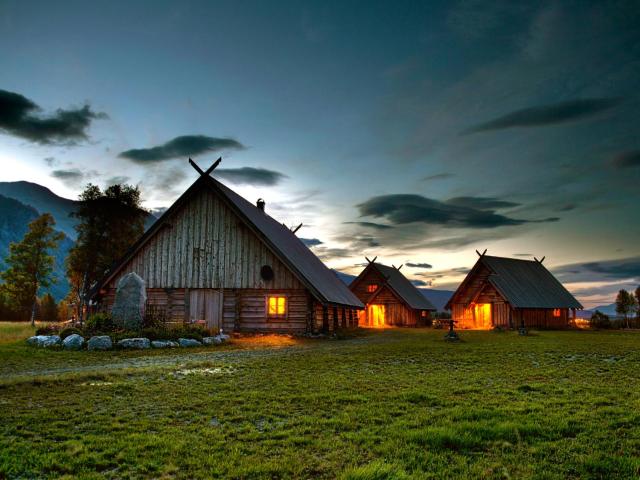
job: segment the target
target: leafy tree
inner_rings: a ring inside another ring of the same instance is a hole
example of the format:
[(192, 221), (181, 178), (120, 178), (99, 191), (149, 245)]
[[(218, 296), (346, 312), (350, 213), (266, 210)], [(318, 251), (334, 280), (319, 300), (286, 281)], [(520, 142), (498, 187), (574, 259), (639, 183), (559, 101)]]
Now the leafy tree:
[(597, 328), (610, 328), (611, 324), (609, 316), (598, 310), (596, 310), (592, 315), (590, 319), (590, 323), (592, 327)]
[(640, 286), (638, 286), (635, 291), (636, 309), (636, 315), (637, 317), (639, 321), (640, 319)]
[(10, 245), (10, 251), (6, 261), (9, 267), (6, 271), (1, 274), (5, 284), (6, 291), (11, 301), (24, 316), (31, 309), (31, 323), (34, 324), (37, 304), (37, 294), (39, 289), (49, 287), (53, 282), (53, 275), (54, 257), (50, 254), (51, 250), (55, 249), (63, 238), (63, 234), (54, 230), (55, 222), (51, 214), (46, 213), (35, 219), (29, 224), (27, 232), (21, 241)]
[(633, 295), (627, 291), (623, 289), (621, 289), (618, 294), (615, 301), (616, 305), (616, 312), (624, 317), (625, 321), (625, 325), (628, 329), (630, 327), (629, 322), (629, 315), (635, 311), (637, 303)]
[(50, 293), (46, 293), (40, 300), (40, 317), (42, 321), (49, 322), (54, 322), (58, 320), (58, 308), (54, 298)]
[(76, 305), (78, 319), (82, 324), (85, 304), (91, 289), (126, 251), (144, 231), (144, 222), (147, 212), (141, 208), (140, 192), (137, 186), (123, 185), (113, 185), (103, 191), (97, 186), (89, 184), (80, 196), (80, 206), (72, 215), (80, 221), (76, 227), (77, 235), (76, 245), (71, 249), (67, 261), (67, 275), (71, 286), (70, 301)]

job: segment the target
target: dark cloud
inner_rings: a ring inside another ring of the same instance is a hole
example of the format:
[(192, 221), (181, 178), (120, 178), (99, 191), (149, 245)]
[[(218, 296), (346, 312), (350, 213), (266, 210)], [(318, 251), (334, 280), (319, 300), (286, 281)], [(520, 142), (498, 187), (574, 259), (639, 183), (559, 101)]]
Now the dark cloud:
[(574, 204), (567, 204), (556, 208), (556, 211), (561, 212), (565, 212), (574, 210), (578, 207)]
[(519, 204), (517, 203), (506, 201), (491, 197), (474, 197), (463, 196), (459, 197), (455, 197), (447, 200), (447, 204), (453, 205), (481, 210), (489, 210), (509, 208), (519, 206)]
[(316, 238), (300, 238), (301, 241), (308, 247), (312, 247), (320, 245), (322, 245), (324, 242)]
[(409, 224), (414, 222), (452, 227), (483, 228), (494, 228), (504, 226), (515, 226), (527, 223), (557, 221), (556, 217), (549, 218), (542, 220), (528, 220), (511, 218), (495, 212), (492, 208), (501, 208), (517, 205), (512, 203), (492, 198), (476, 197), (460, 197), (444, 202), (428, 198), (415, 194), (392, 194), (373, 197), (356, 206), (359, 210), (361, 216), (381, 217), (396, 225)]
[(347, 222), (343, 222), (343, 224), (351, 224), (356, 225), (367, 228), (371, 228), (379, 230), (388, 230), (393, 228), (393, 226), (372, 222), (358, 221), (349, 221)]
[(422, 179), (424, 181), (438, 180), (442, 180), (450, 178), (456, 176), (452, 173), (439, 173), (441, 174), (436, 174), (427, 176)]
[(67, 186), (73, 188), (78, 187), (91, 180), (93, 178), (101, 176), (97, 171), (91, 170), (85, 171), (78, 168), (70, 168), (68, 169), (61, 169), (53, 170), (50, 175), (59, 180)]
[(190, 156), (195, 156), (205, 153), (231, 149), (236, 150), (241, 150), (245, 148), (241, 143), (231, 138), (219, 138), (202, 135), (187, 135), (177, 137), (161, 145), (155, 147), (139, 149), (132, 149), (120, 153), (119, 157), (128, 159), (140, 164), (158, 162), (176, 158), (184, 158)]
[(640, 167), (640, 150), (629, 151), (623, 152), (615, 156), (611, 159), (611, 163), (614, 167), (619, 169), (634, 168)]
[(411, 280), (411, 282), (414, 286), (419, 287), (425, 287), (432, 286), (432, 281), (426, 281), (418, 279), (413, 279), (415, 280)]
[(594, 98), (568, 101), (555, 104), (535, 107), (518, 110), (495, 119), (472, 127), (461, 133), (468, 134), (517, 127), (533, 127), (564, 123), (594, 116), (599, 113), (613, 108), (621, 103), (621, 98)]
[(568, 282), (593, 282), (607, 280), (616, 280), (635, 279), (640, 282), (640, 256), (621, 259), (571, 264), (558, 267), (553, 269), (553, 273), (557, 275), (559, 279)]
[(243, 168), (227, 169), (216, 169), (214, 172), (214, 176), (227, 180), (235, 184), (243, 184), (261, 186), (272, 186), (277, 184), (289, 177), (286, 175), (276, 171), (259, 168), (247, 167), (241, 167)]
[(518, 257), (533, 257), (533, 255), (529, 253), (514, 253), (513, 256)]
[(405, 265), (412, 268), (431, 269), (432, 267), (433, 266), (427, 263), (418, 263), (406, 262)]
[(74, 109), (57, 109), (53, 114), (45, 115), (40, 114), (41, 109), (37, 104), (20, 94), (0, 89), (0, 129), (11, 135), (23, 138), (36, 143), (45, 144), (60, 144), (73, 145), (79, 140), (84, 140), (88, 139), (87, 130), (94, 119), (106, 118), (106, 114), (93, 111), (89, 105)]

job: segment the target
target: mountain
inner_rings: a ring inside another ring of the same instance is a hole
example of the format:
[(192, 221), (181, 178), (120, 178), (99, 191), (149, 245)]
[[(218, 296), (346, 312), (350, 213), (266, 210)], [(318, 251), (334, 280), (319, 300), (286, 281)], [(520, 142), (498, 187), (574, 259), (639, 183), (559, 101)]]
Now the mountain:
[[(74, 228), (78, 221), (69, 215), (76, 210), (79, 202), (77, 201), (58, 196), (49, 189), (41, 185), (35, 183), (24, 181), (18, 181), (16, 182), (0, 182), (0, 195), (17, 200), (24, 204), (32, 207), (41, 214), (46, 213), (51, 213), (56, 221), (57, 228), (68, 236), (71, 240), (76, 240), (76, 233)], [(149, 212), (145, 221), (145, 229), (149, 228), (157, 218)]]
[[(418, 288), (419, 291), (435, 306), (438, 311), (444, 311), (444, 307), (453, 294), (453, 291), (441, 290), (437, 290), (425, 288)], [(335, 270), (332, 271), (347, 285), (350, 285), (353, 280), (355, 280), (356, 276)]]
[[(0, 195), (0, 271), (4, 271), (7, 267), (5, 260), (9, 252), (9, 245), (13, 242), (20, 242), (27, 231), (29, 223), (40, 215), (35, 208), (28, 206), (17, 200)], [(65, 235), (64, 239), (61, 241), (57, 250), (52, 252), (55, 258), (54, 273), (54, 277), (56, 281), (48, 291), (58, 300), (64, 298), (69, 290), (69, 286), (65, 274), (64, 262), (69, 250), (74, 242)]]
[(71, 212), (75, 211), (77, 202), (57, 195), (47, 188), (38, 184), (25, 181), (18, 181), (16, 182), (0, 182), (0, 195), (17, 200), (23, 204), (32, 207), (39, 213), (51, 213), (56, 221), (56, 227), (71, 239), (75, 240), (76, 234), (74, 227), (77, 221), (69, 216)]

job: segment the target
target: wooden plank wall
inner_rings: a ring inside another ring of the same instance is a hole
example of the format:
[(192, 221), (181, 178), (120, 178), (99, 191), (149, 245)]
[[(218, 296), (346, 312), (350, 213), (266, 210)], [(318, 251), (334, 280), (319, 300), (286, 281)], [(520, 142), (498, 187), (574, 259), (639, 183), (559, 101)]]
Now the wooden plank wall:
[(520, 327), (522, 318), (524, 317), (525, 325), (528, 328), (537, 328), (548, 329), (567, 328), (569, 325), (569, 309), (560, 309), (560, 317), (553, 317), (553, 309), (516, 309), (514, 312), (514, 318), (515, 328)]
[[(166, 221), (166, 226), (153, 236), (147, 243), (126, 265), (107, 287), (115, 287), (120, 277), (127, 273), (134, 271), (144, 279), (148, 288), (254, 288), (297, 289), (303, 287), (293, 274), (218, 197), (214, 192), (204, 189), (198, 192)], [(260, 268), (264, 265), (270, 265), (274, 272), (274, 280), (266, 282), (260, 278)]]

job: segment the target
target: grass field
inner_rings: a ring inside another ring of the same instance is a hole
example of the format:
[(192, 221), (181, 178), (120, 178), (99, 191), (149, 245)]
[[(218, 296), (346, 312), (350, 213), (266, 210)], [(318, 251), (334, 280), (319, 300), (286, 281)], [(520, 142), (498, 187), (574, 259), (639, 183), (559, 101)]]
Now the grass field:
[(299, 340), (271, 337), (238, 341), (221, 349), (139, 352), (43, 352), (14, 341), (0, 344), (0, 478), (64, 477), (73, 478), (320, 478), (371, 479), (396, 478), (637, 478), (640, 474), (640, 334), (616, 332), (538, 332), (525, 338), (513, 333), (463, 332), (460, 344), (444, 343), (441, 330), (373, 330), (345, 340)]

